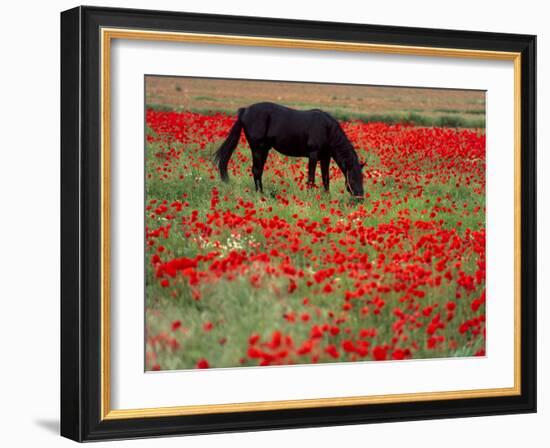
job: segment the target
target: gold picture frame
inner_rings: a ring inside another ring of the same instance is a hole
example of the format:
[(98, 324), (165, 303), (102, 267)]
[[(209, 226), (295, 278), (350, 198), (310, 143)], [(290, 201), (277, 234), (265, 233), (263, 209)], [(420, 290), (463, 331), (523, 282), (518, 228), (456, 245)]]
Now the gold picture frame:
[[(533, 107), (528, 90), (535, 88), (531, 81), (534, 37), (510, 35), (502, 37), (502, 49), (491, 49), (489, 36), (476, 36), (478, 48), (450, 46), (451, 40), (458, 46), (464, 37), (460, 32), (450, 32), (439, 40), (432, 36), (436, 46), (390, 42), (393, 38), (388, 33), (387, 42), (363, 42), (299, 37), (293, 38), (272, 36), (250, 35), (251, 30), (238, 35), (225, 32), (198, 32), (192, 25), (197, 18), (173, 13), (147, 13), (143, 16), (152, 23), (181, 19), (183, 28), (190, 27), (192, 31), (173, 31), (167, 23), (166, 29), (147, 29), (143, 26), (132, 26), (132, 15), (126, 12), (80, 7), (62, 14), (63, 24), (66, 34), (80, 33), (80, 38), (94, 39), (98, 54), (93, 56), (98, 68), (98, 90), (93, 93), (97, 95), (100, 118), (98, 137), (99, 146), (98, 183), (99, 245), (97, 271), (100, 276), (98, 288), (99, 321), (97, 326), (99, 359), (96, 365), (99, 369), (96, 385), (99, 389), (99, 402), (87, 409), (87, 421), (96, 421), (96, 426), (87, 425), (87, 434), (82, 433), (83, 421), (75, 422), (67, 416), (62, 418), (62, 433), (72, 438), (81, 440), (133, 436), (128, 422), (145, 419), (150, 422), (146, 434), (164, 433), (155, 420), (169, 417), (184, 422), (187, 417), (234, 414), (235, 419), (240, 414), (325, 408), (337, 414), (339, 408), (359, 408), (363, 411), (366, 406), (406, 403), (431, 403), (435, 401), (446, 401), (451, 407), (453, 401), (472, 399), (500, 399), (510, 407), (520, 411), (519, 402), (526, 410), (525, 401), (533, 402), (532, 387), (526, 388), (533, 380), (532, 365), (526, 373), (524, 365), (534, 363), (532, 350), (525, 351), (527, 340), (525, 322), (534, 322), (530, 307), (526, 309), (525, 301), (535, 299), (524, 295), (525, 269), (531, 272), (534, 261), (531, 245), (522, 240), (522, 222), (535, 211), (524, 187), (531, 186), (532, 178), (526, 179), (524, 174), (532, 171), (530, 153), (534, 151), (534, 145), (525, 131), (532, 123), (532, 115), (525, 112)], [(111, 44), (118, 39), (195, 43), (214, 45), (229, 45), (373, 53), (512, 61), (514, 68), (514, 270), (514, 387), (503, 388), (417, 393), (241, 403), (128, 409), (111, 409), (110, 289), (111, 205), (110, 199), (111, 147)], [(66, 56), (66, 78), (81, 70), (82, 49), (70, 47), (71, 56)], [(74, 397), (75, 384), (64, 391), (82, 407), (89, 406), (83, 397)], [(77, 25), (83, 21), (94, 24), (92, 38)], [(70, 355), (65, 358), (64, 370), (81, 362)], [(274, 27), (281, 25), (283, 35), (289, 26), (298, 28), (298, 24), (270, 22)], [(67, 242), (66, 252), (82, 250), (72, 242)], [(339, 24), (320, 24), (319, 28), (338, 30)], [(198, 423), (193, 429), (182, 433), (200, 432), (205, 427)], [(64, 95), (75, 95), (75, 88), (71, 86)], [(65, 212), (67, 217), (76, 212), (72, 208)], [(76, 94), (80, 98), (82, 85), (78, 85)], [(67, 144), (61, 151), (74, 151)], [(213, 17), (210, 27), (215, 27), (218, 23)], [(83, 350), (71, 346), (67, 352)], [(209, 16), (200, 16), (200, 20), (208, 22)], [(115, 429), (96, 429), (106, 425)], [(73, 127), (79, 123), (68, 123), (67, 128)], [(431, 30), (423, 30), (426, 35), (431, 36)], [(109, 19), (102, 20), (107, 10)], [(382, 37), (385, 30), (376, 30)], [(75, 298), (63, 297), (66, 302)], [(63, 325), (70, 325), (65, 317)], [(81, 59), (73, 59), (76, 53)], [(245, 429), (255, 426), (241, 426)], [(471, 415), (462, 410), (463, 415)]]

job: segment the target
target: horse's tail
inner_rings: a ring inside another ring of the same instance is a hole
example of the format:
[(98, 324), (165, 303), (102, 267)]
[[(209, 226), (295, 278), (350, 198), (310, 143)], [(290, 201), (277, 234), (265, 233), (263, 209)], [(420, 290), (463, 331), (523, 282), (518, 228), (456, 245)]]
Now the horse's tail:
[(226, 139), (216, 152), (214, 155), (214, 162), (219, 170), (221, 179), (224, 181), (228, 181), (228, 163), (237, 145), (238, 145), (242, 129), (241, 117), (244, 112), (245, 108), (240, 108), (237, 115), (237, 119), (233, 125)]

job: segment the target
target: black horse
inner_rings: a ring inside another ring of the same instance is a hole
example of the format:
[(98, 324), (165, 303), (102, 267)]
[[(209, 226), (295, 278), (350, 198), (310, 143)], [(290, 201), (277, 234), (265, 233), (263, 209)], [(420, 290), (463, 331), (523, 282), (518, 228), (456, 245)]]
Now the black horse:
[(232, 127), (229, 134), (214, 156), (215, 163), (219, 169), (222, 180), (228, 181), (228, 162), (239, 141), (242, 129), (251, 148), (253, 160), (252, 169), (256, 190), (263, 192), (262, 175), (269, 150), (273, 148), (284, 155), (309, 158), (308, 173), (308, 185), (314, 185), (317, 162), (321, 164), (322, 179), (325, 190), (329, 190), (329, 165), (332, 157), (344, 175), (347, 191), (356, 197), (363, 197), (364, 193), (363, 187), (362, 166), (351, 143), (337, 121), (330, 114), (318, 109), (300, 111), (269, 102), (262, 102), (238, 110), (237, 120)]

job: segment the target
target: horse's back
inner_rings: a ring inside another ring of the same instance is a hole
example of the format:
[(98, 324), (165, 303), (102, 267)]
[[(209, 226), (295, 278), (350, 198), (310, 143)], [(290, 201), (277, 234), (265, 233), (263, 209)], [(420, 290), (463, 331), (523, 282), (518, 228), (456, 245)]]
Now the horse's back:
[(261, 102), (250, 105), (246, 108), (244, 113), (242, 119), (245, 124), (252, 124), (258, 121), (262, 121), (268, 118), (270, 120), (280, 120), (292, 116), (295, 110), (275, 103), (267, 102)]
[(331, 116), (319, 109), (305, 110), (298, 110), (274, 103), (268, 102), (254, 103), (246, 108), (241, 118), (247, 136), (254, 141), (266, 143), (286, 155), (306, 156), (313, 146), (320, 148), (327, 146), (329, 129), (331, 125)]
[(261, 102), (250, 105), (246, 108), (244, 113), (246, 122), (250, 122), (257, 119), (261, 119), (267, 116), (274, 122), (278, 121), (285, 122), (290, 121), (298, 123), (298, 124), (312, 122), (324, 123), (330, 120), (331, 116), (320, 109), (300, 110), (295, 109), (271, 102)]
[(287, 125), (293, 124), (302, 129), (305, 126), (315, 124), (324, 125), (331, 119), (330, 115), (320, 109), (302, 110), (293, 109), (279, 104), (268, 102), (256, 103), (246, 108), (247, 121), (262, 119), (268, 116), (271, 123), (275, 124), (279, 123)]

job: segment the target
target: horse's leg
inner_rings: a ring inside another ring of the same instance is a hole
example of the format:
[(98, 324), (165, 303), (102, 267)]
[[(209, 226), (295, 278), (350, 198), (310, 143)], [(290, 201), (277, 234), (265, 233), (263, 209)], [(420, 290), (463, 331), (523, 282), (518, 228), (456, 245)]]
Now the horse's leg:
[(320, 159), (321, 170), (322, 180), (325, 191), (329, 192), (329, 175), (330, 157), (324, 157)]
[(270, 148), (263, 145), (255, 144), (257, 145), (251, 146), (252, 151), (253, 163), (252, 172), (253, 174), (256, 191), (259, 191), (263, 193), (262, 176), (269, 149)]
[(308, 186), (313, 187), (315, 184), (315, 173), (318, 160), (318, 154), (315, 150), (315, 152), (311, 152), (309, 155), (308, 170), (308, 183), (307, 181)]

